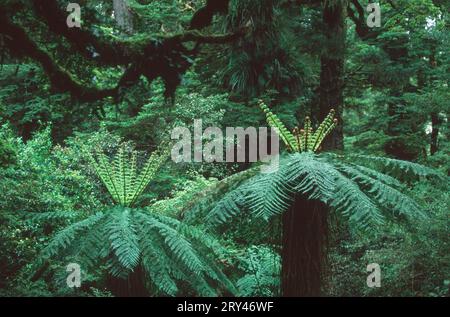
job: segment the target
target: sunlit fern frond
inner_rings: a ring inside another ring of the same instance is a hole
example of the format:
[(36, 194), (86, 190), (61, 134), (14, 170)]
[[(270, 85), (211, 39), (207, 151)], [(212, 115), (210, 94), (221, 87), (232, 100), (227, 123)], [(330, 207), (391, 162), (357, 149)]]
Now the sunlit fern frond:
[(260, 101), (259, 106), (264, 112), (266, 116), (266, 120), (270, 127), (272, 127), (278, 134), (290, 151), (299, 151), (299, 146), (294, 136), (286, 127), (278, 117), (270, 111), (270, 110), (264, 102)]
[(140, 172), (138, 172), (137, 159), (137, 154), (135, 150), (130, 153), (126, 153), (124, 147), (120, 147), (114, 159), (111, 162), (106, 155), (102, 153), (98, 153), (95, 155), (89, 155), (90, 162), (115, 202), (121, 205), (130, 207), (134, 205), (139, 197), (151, 181), (155, 176), (157, 171), (166, 160), (169, 154), (169, 147), (161, 148), (153, 152), (142, 167)]
[(337, 119), (334, 118), (335, 112), (333, 108), (314, 132), (311, 121), (309, 117), (305, 117), (305, 124), (303, 130), (296, 127), (290, 132), (276, 115), (271, 112), (269, 108), (265, 105), (263, 101), (259, 101), (259, 106), (265, 113), (267, 122), (278, 134), (287, 147), (289, 152), (315, 152), (319, 151), (321, 143), (322, 143), (326, 136), (330, 134), (337, 124)]

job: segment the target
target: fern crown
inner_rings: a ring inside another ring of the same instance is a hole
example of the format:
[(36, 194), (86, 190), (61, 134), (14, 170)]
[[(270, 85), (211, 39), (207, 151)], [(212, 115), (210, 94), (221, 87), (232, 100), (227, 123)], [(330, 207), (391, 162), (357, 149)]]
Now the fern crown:
[[(127, 155), (122, 146), (111, 163), (104, 153), (97, 153), (96, 157), (88, 155), (92, 164), (117, 205), (87, 216), (83, 211), (63, 212), (49, 212), (36, 214), (32, 220), (44, 221), (67, 220), (72, 222), (56, 234), (34, 263), (41, 267), (52, 258), (66, 259), (66, 261), (78, 263), (85, 271), (94, 270), (104, 266), (112, 276), (126, 278), (139, 267), (143, 269), (145, 286), (154, 294), (173, 295), (180, 294), (179, 282), (184, 281), (184, 285), (197, 294), (205, 296), (215, 296), (227, 289), (231, 294), (236, 292), (233, 284), (221, 271), (217, 263), (210, 255), (216, 255), (218, 259), (223, 248), (214, 238), (196, 227), (187, 225), (175, 219), (165, 216), (154, 210), (150, 212), (146, 209), (133, 207), (138, 197), (146, 188), (168, 155), (168, 151), (154, 151), (138, 173), (136, 152)], [(62, 276), (58, 283), (66, 283)], [(217, 285), (222, 285), (218, 290)]]
[(148, 185), (155, 176), (158, 170), (167, 158), (169, 151), (166, 149), (154, 151), (143, 166), (140, 172), (138, 172), (137, 163), (137, 152), (133, 151), (127, 154), (123, 146), (119, 148), (117, 154), (111, 163), (109, 159), (104, 153), (97, 152), (96, 159), (93, 155), (88, 154), (91, 164), (116, 203), (126, 207), (132, 207)]
[(330, 153), (318, 154), (314, 153), (320, 148), (320, 144), (336, 125), (333, 110), (313, 134), (309, 119), (306, 120), (305, 129), (298, 132), (296, 128), (293, 135), (274, 114), (261, 101), (260, 106), (266, 114), (268, 124), (275, 128), (288, 147), (291, 153), (282, 157), (280, 161), (280, 168), (275, 172), (254, 176), (224, 196), (208, 213), (209, 222), (223, 222), (244, 210), (267, 219), (288, 209), (296, 195), (302, 195), (312, 200), (318, 200), (323, 202), (346, 218), (353, 227), (364, 230), (383, 223), (389, 218), (424, 217), (422, 210), (409, 196), (403, 193), (408, 189), (394, 176), (400, 176), (404, 179), (425, 176), (434, 176), (443, 177), (437, 172), (424, 166), (411, 162), (387, 158), (353, 154), (345, 156)]
[(291, 133), (279, 118), (274, 114), (270, 110), (261, 100), (258, 104), (265, 114), (267, 122), (278, 134), (287, 147), (290, 152), (318, 152), (321, 144), (327, 135), (331, 133), (337, 124), (337, 120), (334, 116), (336, 111), (332, 108), (331, 111), (314, 132), (313, 130), (311, 121), (309, 117), (305, 117), (305, 124), (303, 129), (295, 127)]
[(235, 189), (225, 195), (207, 214), (208, 222), (213, 223), (221, 223), (242, 212), (248, 211), (257, 216), (267, 219), (272, 216), (279, 214), (287, 210), (296, 195), (302, 195), (314, 200), (319, 200), (328, 205), (331, 209), (347, 219), (352, 227), (363, 230), (367, 230), (385, 223), (386, 219), (414, 218), (421, 217), (425, 215), (415, 201), (404, 193), (407, 189), (399, 180), (384, 173), (400, 174), (404, 177), (435, 176), (441, 176), (437, 172), (415, 163), (387, 158), (353, 155), (344, 158), (331, 154), (322, 154), (318, 155), (310, 152), (288, 154), (280, 159), (280, 169), (274, 173), (260, 174), (251, 178)]

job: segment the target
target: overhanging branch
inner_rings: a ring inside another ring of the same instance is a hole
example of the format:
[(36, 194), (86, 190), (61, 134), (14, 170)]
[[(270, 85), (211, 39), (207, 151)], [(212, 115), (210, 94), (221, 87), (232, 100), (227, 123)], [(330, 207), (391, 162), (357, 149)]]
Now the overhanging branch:
[(28, 57), (40, 63), (48, 77), (54, 89), (59, 92), (68, 92), (74, 97), (83, 101), (91, 101), (101, 99), (115, 94), (116, 89), (112, 89), (100, 90), (93, 87), (86, 87), (77, 81), (67, 72), (55, 63), (48, 53), (38, 47), (35, 42), (32, 41), (24, 30), (24, 29), (12, 23), (6, 15), (0, 12), (0, 31), (4, 36), (7, 47), (16, 55)]
[[(151, 81), (160, 76), (164, 82), (166, 89), (166, 96), (173, 96), (175, 90), (181, 81), (181, 77), (190, 66), (192, 60), (198, 51), (199, 46), (204, 43), (215, 44), (223, 44), (234, 40), (243, 35), (245, 30), (239, 30), (235, 33), (206, 35), (198, 31), (212, 23), (212, 19), (215, 14), (227, 13), (229, 0), (208, 0), (205, 6), (197, 11), (192, 18), (189, 30), (182, 33), (169, 36), (161, 36), (158, 40), (153, 36), (139, 41), (127, 40), (116, 40), (106, 41), (94, 35), (85, 29), (64, 27), (66, 23), (66, 14), (60, 9), (56, 0), (32, 0), (34, 10), (52, 33), (64, 37), (73, 48), (84, 57), (102, 66), (125, 66), (127, 69), (115, 88), (103, 90), (85, 86), (79, 82), (65, 70), (58, 66), (50, 54), (41, 49), (27, 34), (24, 28), (12, 22), (9, 18), (6, 10), (0, 6), (0, 13), (2, 17), (0, 33), (12, 38), (5, 45), (15, 54), (28, 57), (40, 63), (48, 76), (53, 88), (60, 92), (69, 92), (74, 97), (82, 101), (94, 101), (110, 96), (116, 96), (122, 87), (127, 87), (136, 83), (142, 74)], [(196, 42), (195, 50), (189, 50), (182, 44), (189, 41)]]

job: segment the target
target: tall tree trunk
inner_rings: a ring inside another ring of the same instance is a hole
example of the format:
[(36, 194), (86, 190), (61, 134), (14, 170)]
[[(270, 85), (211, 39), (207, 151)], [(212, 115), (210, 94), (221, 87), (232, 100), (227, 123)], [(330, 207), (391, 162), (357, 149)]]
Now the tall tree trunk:
[(321, 287), (322, 273), (323, 264), (326, 258), (327, 227), (327, 208), (321, 201), (309, 200), (301, 196), (296, 196), (294, 201), (289, 210), (283, 214), (282, 224), (283, 228), (282, 247), (282, 265), (281, 288), (282, 296), (294, 297), (303, 296), (319, 296)]
[(388, 104), (388, 123), (386, 133), (390, 138), (384, 145), (384, 151), (389, 155), (398, 159), (411, 161), (417, 159), (421, 152), (421, 148), (411, 145), (407, 138), (408, 134), (414, 133), (413, 127), (407, 122), (410, 120), (407, 106), (402, 99), (403, 92), (397, 91), (391, 91), (391, 96), (395, 98), (394, 101), (390, 101)]
[[(417, 126), (411, 123), (412, 119), (412, 114), (403, 95), (411, 89), (410, 80), (410, 75), (406, 70), (410, 62), (411, 62), (408, 49), (409, 43), (409, 38), (407, 34), (401, 34), (392, 38), (387, 38), (383, 40), (382, 48), (389, 57), (390, 61), (398, 67), (395, 80), (389, 84), (388, 118), (387, 128), (385, 132), (390, 138), (384, 145), (384, 151), (389, 155), (402, 160), (414, 160), (421, 154), (421, 149), (410, 140), (409, 136), (417, 132)], [(421, 74), (417, 79), (422, 82), (420, 85), (424, 84), (424, 79)]]
[[(438, 146), (439, 146), (438, 142), (439, 132), (440, 120), (438, 112), (434, 111), (430, 114), (431, 119), (431, 123), (432, 131), (431, 129), (430, 151), (430, 155), (434, 155), (438, 150)], [(435, 49), (434, 47), (431, 51), (430, 58), (430, 68), (432, 69), (436, 68), (437, 63), (436, 60), (435, 53)], [(430, 81), (434, 80), (436, 78), (433, 74), (430, 79)]]
[(114, 17), (119, 27), (122, 31), (124, 33), (129, 35), (133, 33), (133, 19), (132, 14), (127, 5), (125, 0), (113, 0), (113, 3)]
[(431, 128), (432, 126), (431, 134), (430, 153), (430, 155), (434, 155), (438, 150), (438, 145), (439, 127), (440, 123), (439, 114), (435, 112), (431, 112)]
[(321, 67), (319, 93), (319, 122), (324, 119), (331, 109), (335, 109), (339, 124), (325, 141), (323, 145), (323, 149), (343, 149), (343, 127), (342, 116), (344, 101), (343, 93), (344, 83), (344, 66), (345, 50), (346, 28), (345, 19), (346, 15), (347, 1), (341, 0), (339, 1), (327, 1), (323, 10), (323, 21), (325, 28), (325, 36), (326, 38), (325, 49), (321, 57)]

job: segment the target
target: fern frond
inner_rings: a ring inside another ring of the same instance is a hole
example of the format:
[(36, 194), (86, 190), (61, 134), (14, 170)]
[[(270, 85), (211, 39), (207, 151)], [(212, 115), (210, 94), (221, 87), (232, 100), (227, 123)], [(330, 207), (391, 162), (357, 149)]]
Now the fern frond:
[(115, 254), (118, 260), (124, 268), (132, 270), (136, 267), (139, 261), (140, 250), (139, 247), (136, 232), (132, 219), (132, 215), (130, 209), (126, 208), (118, 208), (112, 211), (109, 217), (109, 222), (107, 225), (108, 237)]
[(97, 153), (97, 161), (92, 155), (88, 155), (91, 163), (110, 194), (115, 202), (123, 206), (130, 207), (134, 205), (137, 199), (143, 192), (155, 175), (157, 171), (167, 158), (169, 153), (169, 148), (165, 148), (153, 152), (145, 164), (141, 173), (137, 174), (137, 153), (134, 151), (131, 152), (131, 156), (125, 152), (124, 148), (120, 147), (115, 157), (111, 163), (104, 153)]
[(398, 213), (396, 214), (405, 215), (411, 217), (416, 217), (423, 218), (424, 214), (416, 203), (412, 199), (405, 195), (395, 188), (379, 180), (380, 176), (377, 178), (369, 176), (361, 172), (357, 169), (350, 165), (340, 164), (338, 167), (341, 171), (349, 176), (354, 181), (362, 186), (364, 186), (368, 194), (370, 194), (380, 205), (393, 211), (393, 214)]
[(356, 169), (362, 173), (383, 183), (392, 187), (397, 188), (404, 189), (405, 186), (399, 181), (396, 179), (386, 174), (384, 174), (373, 169), (355, 164), (351, 163), (346, 163)]
[(263, 101), (259, 101), (259, 107), (263, 110), (266, 115), (266, 122), (276, 131), (288, 148), (289, 152), (315, 152), (319, 150), (321, 144), (325, 138), (337, 125), (337, 119), (334, 118), (335, 114), (334, 108), (329, 113), (314, 133), (311, 121), (309, 116), (305, 117), (304, 129), (300, 129), (296, 126), (293, 130), (293, 133), (290, 132), (276, 115), (271, 112), (269, 108), (265, 105)]
[(133, 199), (135, 189), (136, 191), (137, 185), (136, 183), (137, 179), (137, 153), (136, 151), (132, 151), (130, 159), (130, 163), (125, 166), (127, 166), (125, 178), (126, 178), (125, 181), (129, 188), (126, 195), (125, 200), (130, 205)]
[(54, 211), (50, 212), (39, 212), (41, 213), (35, 212), (31, 213), (27, 212), (25, 216), (28, 216), (27, 222), (43, 222), (57, 220), (71, 220), (75, 219), (81, 215), (81, 213), (77, 211)]
[[(145, 230), (145, 225), (140, 224), (141, 228), (140, 233), (146, 232), (146, 234), (140, 236), (140, 243), (142, 246), (141, 250), (142, 256), (142, 265), (145, 271), (156, 288), (160, 291), (170, 296), (174, 296), (178, 293), (178, 288), (174, 279), (171, 273), (171, 269), (174, 270), (174, 265), (171, 263), (170, 258), (166, 253), (163, 244), (157, 242), (158, 238), (154, 232)], [(150, 238), (148, 237), (154, 235)]]
[(211, 224), (224, 222), (241, 213), (244, 208), (246, 201), (246, 193), (243, 188), (238, 188), (233, 190), (226, 194), (211, 210), (206, 217), (206, 221)]
[(204, 269), (202, 263), (197, 256), (192, 248), (191, 244), (182, 237), (178, 232), (178, 231), (163, 223), (159, 221), (154, 217), (153, 217), (139, 213), (139, 217), (144, 221), (150, 230), (156, 230), (163, 237), (166, 244), (169, 248), (171, 252), (189, 268), (193, 273), (200, 274)]
[(71, 261), (78, 264), (86, 270), (88, 269), (97, 267), (99, 263), (109, 255), (109, 245), (104, 242), (108, 240), (106, 224), (108, 223), (108, 217), (104, 217), (92, 226), (83, 238), (78, 241), (73, 247), (73, 254), (71, 257)]
[[(206, 281), (206, 277), (216, 280), (226, 287), (230, 291), (234, 291), (234, 286), (211, 259), (208, 258), (208, 254), (214, 251), (213, 246), (217, 246), (208, 235), (193, 227), (183, 224), (172, 218), (154, 214), (147, 214), (143, 212), (138, 212), (137, 216), (142, 226), (141, 232), (142, 238), (151, 236), (152, 246), (147, 245), (145, 246), (147, 254), (145, 256), (152, 257), (151, 253), (161, 257), (162, 254), (166, 254), (166, 258), (170, 263), (171, 271), (162, 272), (158, 278), (165, 282), (165, 288), (173, 293), (177, 291), (171, 283), (167, 280), (169, 276), (177, 276), (188, 280), (192, 287), (202, 294), (213, 295), (211, 286)], [(148, 266), (146, 270), (150, 274), (156, 275)]]
[(333, 194), (335, 185), (334, 183), (335, 179), (333, 175), (333, 167), (327, 163), (317, 160), (315, 155), (311, 153), (295, 153), (284, 159), (282, 164), (286, 170), (285, 175), (285, 182), (293, 184), (296, 193), (304, 194), (311, 199), (315, 199), (327, 203)]
[(106, 267), (109, 273), (113, 276), (118, 278), (125, 279), (128, 277), (132, 270), (126, 267), (125, 268), (115, 254), (113, 254), (107, 259), (106, 263)]
[(347, 218), (354, 227), (366, 230), (372, 227), (380, 225), (384, 223), (384, 218), (381, 212), (374, 202), (359, 188), (359, 186), (350, 179), (346, 177), (338, 171), (334, 173), (336, 176), (336, 190), (330, 201), (330, 205), (343, 214)]
[(85, 231), (90, 229), (93, 225), (101, 220), (104, 215), (101, 211), (96, 214), (76, 223), (70, 225), (64, 229), (58, 232), (47, 246), (43, 250), (41, 256), (45, 259), (58, 255), (61, 250), (66, 249), (75, 241), (78, 235)]
[(246, 196), (246, 202), (252, 207), (252, 211), (255, 215), (260, 216), (266, 219), (273, 215), (282, 213), (286, 209), (287, 209), (292, 200), (292, 195), (293, 189), (290, 185), (290, 183), (285, 181), (284, 172), (283, 168), (278, 170), (278, 171), (270, 173), (261, 174), (257, 177), (254, 178), (252, 182), (245, 186)]
[(387, 169), (388, 172), (395, 175), (399, 175), (404, 174), (415, 177), (430, 176), (434, 176), (440, 178), (446, 178), (441, 173), (435, 170), (417, 163), (385, 157), (381, 157), (366, 155), (353, 154), (348, 157), (358, 160), (376, 168)]
[(137, 199), (142, 193), (154, 177), (156, 173), (161, 166), (166, 160), (170, 151), (166, 148), (161, 151), (159, 150), (153, 152), (147, 161), (143, 168), (142, 172), (137, 176), (135, 181), (136, 185), (133, 190), (134, 192), (131, 196), (129, 206), (133, 206)]
[(264, 102), (260, 101), (259, 106), (264, 112), (266, 116), (266, 120), (270, 127), (271, 127), (276, 131), (288, 148), (292, 151), (299, 151), (298, 145), (294, 136), (285, 126), (278, 118), (275, 114), (273, 114)]
[(117, 186), (115, 182), (114, 172), (108, 159), (103, 153), (97, 153), (97, 160), (89, 153), (88, 157), (97, 174), (100, 178), (115, 202), (120, 203), (120, 195)]
[(202, 223), (205, 217), (210, 213), (217, 203), (225, 194), (230, 192), (234, 189), (241, 185), (250, 178), (256, 175), (260, 170), (259, 166), (254, 167), (232, 175), (221, 180), (203, 190), (197, 192), (187, 204), (184, 204), (182, 208), (179, 212), (180, 217), (186, 222), (191, 223), (199, 219)]

